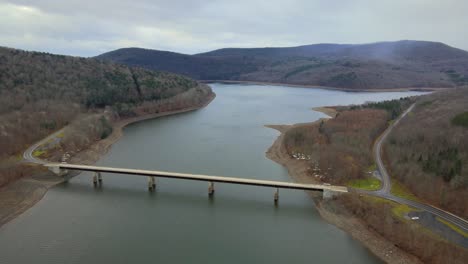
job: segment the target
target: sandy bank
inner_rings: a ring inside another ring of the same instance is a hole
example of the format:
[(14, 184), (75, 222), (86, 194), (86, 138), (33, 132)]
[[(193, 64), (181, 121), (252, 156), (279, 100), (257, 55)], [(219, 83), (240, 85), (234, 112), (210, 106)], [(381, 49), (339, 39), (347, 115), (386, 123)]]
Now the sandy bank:
[(331, 107), (313, 107), (312, 110), (324, 113), (325, 114), (332, 118), (336, 116), (337, 112), (337, 110), (335, 108)]
[[(333, 202), (322, 201), (320, 193), (307, 192), (312, 197), (318, 211), (325, 220), (343, 230), (349, 234), (355, 239), (359, 241), (378, 257), (388, 263), (421, 263), (417, 258), (409, 254), (398, 248), (392, 243), (376, 232), (368, 229), (366, 224), (362, 221), (354, 217), (349, 216), (346, 212), (341, 213), (339, 208), (336, 207)], [(314, 184), (321, 184), (313, 177), (309, 176), (307, 161), (293, 159), (287, 152), (284, 142), (284, 136), (287, 131), (295, 127), (302, 126), (313, 126), (321, 121), (311, 123), (291, 125), (268, 125), (267, 127), (278, 130), (280, 134), (265, 154), (268, 158), (286, 167), (291, 178), (296, 182)]]
[[(44, 196), (48, 189), (63, 182), (63, 179), (52, 174), (37, 165), (33, 165), (31, 176), (26, 176), (0, 189), (0, 228), (5, 224), (21, 214), (41, 200)], [(128, 125), (134, 123), (150, 119), (193, 111), (203, 108), (213, 101), (216, 96), (214, 92), (203, 104), (196, 106), (179, 110), (163, 112), (159, 113), (124, 119), (118, 121), (113, 124), (113, 132), (106, 139), (98, 141), (87, 149), (79, 152), (71, 158), (70, 163), (89, 164), (93, 164), (109, 150), (111, 146), (123, 136), (123, 128)]]

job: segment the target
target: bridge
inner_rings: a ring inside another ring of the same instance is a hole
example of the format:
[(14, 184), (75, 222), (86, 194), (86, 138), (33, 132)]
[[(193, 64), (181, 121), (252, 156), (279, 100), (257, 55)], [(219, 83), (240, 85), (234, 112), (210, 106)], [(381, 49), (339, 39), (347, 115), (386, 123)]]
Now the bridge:
[(209, 182), (208, 193), (211, 197), (214, 193), (214, 182), (223, 183), (269, 187), (277, 188), (274, 194), (274, 199), (275, 203), (279, 201), (279, 188), (288, 189), (292, 189), (310, 191), (318, 191), (323, 192), (323, 197), (328, 198), (332, 196), (336, 193), (344, 193), (349, 192), (347, 188), (343, 186), (324, 185), (312, 184), (305, 184), (285, 182), (232, 177), (215, 176), (195, 174), (180, 173), (160, 171), (131, 169), (111, 167), (95, 166), (61, 163), (47, 163), (43, 165), (50, 169), (55, 173), (62, 176), (67, 174), (67, 170), (89, 171), (94, 172), (93, 181), (95, 185), (102, 182), (102, 178), (101, 173), (124, 174), (148, 177), (148, 189), (151, 191), (155, 191), (156, 183), (155, 177), (203, 181)]

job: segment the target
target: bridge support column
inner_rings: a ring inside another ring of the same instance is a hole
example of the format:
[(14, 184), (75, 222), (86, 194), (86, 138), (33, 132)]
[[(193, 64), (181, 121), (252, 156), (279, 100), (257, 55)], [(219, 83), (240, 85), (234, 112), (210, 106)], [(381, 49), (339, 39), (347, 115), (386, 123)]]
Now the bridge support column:
[(209, 196), (211, 197), (213, 196), (215, 191), (214, 187), (214, 183), (212, 182), (209, 183), (208, 192)]
[(94, 172), (93, 179), (93, 183), (96, 187), (98, 184), (99, 182), (99, 185), (102, 184), (102, 176), (100, 172)]
[(93, 182), (94, 186), (97, 186), (98, 181), (98, 177), (96, 171), (93, 176)]
[(148, 176), (148, 190), (150, 191), (154, 191), (156, 188), (156, 184), (155, 177), (150, 176), (149, 178)]
[(277, 188), (274, 194), (274, 201), (275, 205), (277, 205), (279, 200), (279, 188)]

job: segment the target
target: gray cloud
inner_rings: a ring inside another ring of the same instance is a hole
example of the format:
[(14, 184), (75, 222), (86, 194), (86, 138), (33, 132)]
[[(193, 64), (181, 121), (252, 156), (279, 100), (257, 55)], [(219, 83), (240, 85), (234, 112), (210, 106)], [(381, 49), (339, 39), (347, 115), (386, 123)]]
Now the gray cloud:
[(468, 0), (396, 0), (388, 1), (356, 0), (340, 1), (296, 0), (285, 1), (243, 0), (232, 1), (224, 0), (213, 1), (151, 0), (101, 0), (97, 1), (75, 0), (62, 1), (56, 0), (24, 0), (6, 1), (0, 0), (0, 23), (1, 45), (19, 48), (82, 56), (92, 56), (117, 48), (133, 46), (189, 53), (195, 53), (223, 47), (247, 47), (286, 46), (319, 43), (362, 43), (389, 40), (412, 39), (439, 41), (468, 50), (467, 28), (468, 18), (465, 13), (468, 8)]

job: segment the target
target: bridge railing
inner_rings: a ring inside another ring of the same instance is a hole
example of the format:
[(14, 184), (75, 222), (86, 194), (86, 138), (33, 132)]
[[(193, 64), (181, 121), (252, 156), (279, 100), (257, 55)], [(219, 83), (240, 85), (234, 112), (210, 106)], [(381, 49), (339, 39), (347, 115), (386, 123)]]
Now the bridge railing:
[(348, 192), (347, 188), (343, 186), (324, 185), (314, 184), (306, 184), (286, 182), (232, 177), (217, 176), (196, 174), (181, 173), (161, 171), (121, 168), (97, 166), (83, 165), (63, 163), (50, 163), (44, 165), (59, 175), (64, 175), (67, 170), (74, 170), (94, 172), (93, 181), (95, 184), (102, 183), (102, 178), (101, 173), (124, 174), (148, 177), (148, 188), (151, 192), (155, 189), (156, 185), (155, 177), (161, 177), (166, 178), (205, 181), (209, 182), (209, 194), (213, 196), (214, 190), (214, 183), (224, 183), (270, 187), (276, 188), (275, 197), (275, 201), (278, 201), (278, 188), (289, 189), (293, 189), (311, 191), (316, 191), (327, 192), (327, 197), (329, 197), (331, 193), (343, 193)]

